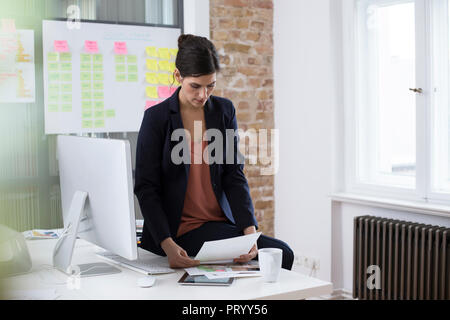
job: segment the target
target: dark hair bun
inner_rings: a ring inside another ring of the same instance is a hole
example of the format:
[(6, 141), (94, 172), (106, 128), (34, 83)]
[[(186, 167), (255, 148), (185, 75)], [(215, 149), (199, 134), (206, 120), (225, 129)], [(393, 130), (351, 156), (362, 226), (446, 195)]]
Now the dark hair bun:
[(219, 57), (215, 47), (213, 43), (205, 37), (188, 34), (181, 34), (178, 39), (178, 46), (179, 50), (175, 61), (177, 69), (179, 70), (182, 77), (189, 76), (197, 76), (209, 74), (216, 72), (220, 70)]
[(190, 42), (195, 41), (196, 36), (195, 36), (191, 34), (183, 34), (179, 36), (178, 41), (178, 46), (180, 50), (186, 43)]

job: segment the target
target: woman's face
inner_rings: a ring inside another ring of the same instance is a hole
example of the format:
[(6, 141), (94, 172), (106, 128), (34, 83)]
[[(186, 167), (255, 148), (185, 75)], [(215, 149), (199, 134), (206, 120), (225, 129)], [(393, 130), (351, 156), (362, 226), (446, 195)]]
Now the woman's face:
[(181, 77), (179, 72), (180, 71), (176, 70), (175, 75), (177, 79), (181, 86), (182, 101), (188, 103), (192, 106), (196, 108), (203, 107), (215, 88), (216, 82), (216, 73), (214, 73), (197, 77)]

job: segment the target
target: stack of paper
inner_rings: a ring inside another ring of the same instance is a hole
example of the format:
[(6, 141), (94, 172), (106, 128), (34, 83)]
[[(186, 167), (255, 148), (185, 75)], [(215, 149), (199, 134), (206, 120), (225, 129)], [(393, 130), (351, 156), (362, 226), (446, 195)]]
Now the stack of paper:
[(260, 272), (259, 265), (257, 261), (250, 261), (249, 263), (243, 264), (217, 265), (202, 265), (195, 267), (184, 269), (190, 275), (203, 275), (210, 279), (227, 278), (234, 277), (232, 278), (243, 277), (248, 277), (261, 276)]
[(257, 261), (251, 261), (245, 264), (233, 264), (234, 259), (248, 253), (255, 244), (261, 232), (220, 240), (205, 242), (194, 259), (200, 261), (201, 265), (197, 267), (189, 268), (185, 269), (189, 275), (204, 275), (210, 279), (224, 278), (229, 277), (241, 277), (260, 276), (259, 265)]

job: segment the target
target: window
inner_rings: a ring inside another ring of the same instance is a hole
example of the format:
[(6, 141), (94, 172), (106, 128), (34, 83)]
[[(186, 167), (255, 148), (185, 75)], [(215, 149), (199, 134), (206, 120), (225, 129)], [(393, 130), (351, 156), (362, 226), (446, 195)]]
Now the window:
[(345, 101), (346, 107), (346, 158), (347, 166), (346, 185), (347, 191), (427, 201), (450, 201), (450, 110), (450, 53), (449, 0), (354, 0), (351, 7), (344, 5), (343, 22), (351, 21), (345, 34), (344, 53), (347, 68)]

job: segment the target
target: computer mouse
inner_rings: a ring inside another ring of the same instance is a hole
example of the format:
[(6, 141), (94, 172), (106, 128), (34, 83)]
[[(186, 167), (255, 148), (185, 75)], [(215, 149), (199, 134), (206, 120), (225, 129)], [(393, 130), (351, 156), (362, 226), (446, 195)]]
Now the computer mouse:
[(156, 281), (156, 277), (150, 275), (145, 277), (140, 278), (137, 280), (137, 284), (139, 287), (146, 288), (150, 287), (154, 285)]

